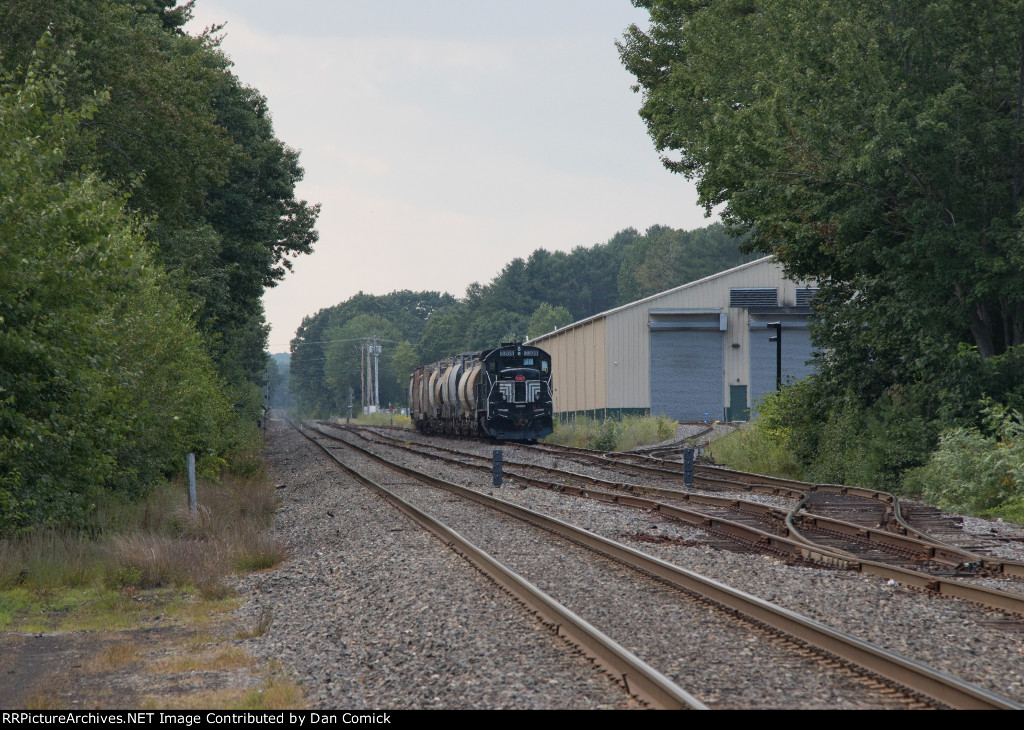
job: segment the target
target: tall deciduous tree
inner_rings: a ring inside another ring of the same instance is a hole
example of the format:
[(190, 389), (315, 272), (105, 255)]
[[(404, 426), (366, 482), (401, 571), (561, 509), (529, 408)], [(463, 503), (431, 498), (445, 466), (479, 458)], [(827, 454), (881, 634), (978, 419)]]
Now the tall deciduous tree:
[(88, 98), (96, 91), (106, 91), (110, 100), (86, 123), (98, 144), (68, 149), (68, 164), (93, 166), (128, 197), (128, 207), (145, 218), (148, 237), (157, 244), (157, 260), (170, 271), (197, 314), (198, 324), (222, 373), (236, 387), (236, 398), (251, 397), (251, 385), (262, 383), (266, 334), (261, 298), (265, 288), (275, 285), (289, 268), (292, 257), (310, 252), (317, 239), (315, 223), (320, 207), (295, 198), (295, 187), (303, 175), (296, 153), (275, 137), (265, 99), (231, 73), (231, 62), (219, 51), (216, 30), (194, 37), (181, 31), (193, 3), (177, 5), (169, 0), (12, 0), (0, 4), (0, 66), (12, 72), (25, 68), (39, 38), (48, 29), (54, 40), (50, 56), (67, 55), (64, 94), (72, 104)]
[(79, 106), (65, 103), (65, 78), (36, 57), (18, 77), (0, 77), (0, 265), (0, 535), (35, 525), (82, 525), (106, 492), (121, 499), (142, 494), (162, 475), (179, 467), (184, 453), (194, 451), (207, 466), (217, 467), (226, 453), (234, 415), (186, 308), (179, 303), (119, 194), (95, 172), (69, 165), (68, 149), (86, 149), (97, 141), (86, 129), (107, 97), (104, 93)]
[(951, 0), (719, 0), (713, 1), (633, 0), (651, 13), (650, 29), (630, 28), (620, 46), (621, 58), (643, 91), (642, 115), (667, 167), (696, 180), (701, 201), (708, 209), (723, 205), (723, 219), (736, 230), (752, 232), (748, 247), (777, 256), (793, 274), (822, 281), (817, 337), (830, 351), (831, 376), (872, 398), (888, 385), (925, 380), (939, 386), (960, 342), (973, 346), (983, 360), (997, 357), (1024, 343), (1024, 223), (1020, 207), (1024, 175), (1024, 2), (1009, 0), (965, 5)]
[(754, 258), (739, 251), (740, 239), (727, 235), (722, 224), (714, 224), (705, 228), (689, 231), (676, 230), (665, 226), (653, 226), (635, 240), (624, 256), (618, 278), (619, 304), (625, 304), (667, 290), (733, 267)]
[(554, 307), (543, 301), (531, 316), (527, 332), (527, 337), (532, 339), (543, 335), (574, 322), (570, 313), (565, 307)]

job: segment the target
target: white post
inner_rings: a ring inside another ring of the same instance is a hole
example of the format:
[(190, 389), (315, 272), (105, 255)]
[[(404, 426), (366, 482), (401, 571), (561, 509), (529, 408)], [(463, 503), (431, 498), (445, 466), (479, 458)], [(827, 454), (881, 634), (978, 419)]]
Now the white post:
[(195, 466), (195, 454), (190, 452), (187, 456), (187, 467), (189, 486), (189, 509), (191, 517), (195, 518), (197, 514), (196, 483)]

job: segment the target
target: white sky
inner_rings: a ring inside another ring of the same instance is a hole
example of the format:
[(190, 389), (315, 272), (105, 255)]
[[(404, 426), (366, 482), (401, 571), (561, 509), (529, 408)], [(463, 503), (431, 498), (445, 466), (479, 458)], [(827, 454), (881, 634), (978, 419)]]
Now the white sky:
[(299, 198), (322, 203), (316, 252), (298, 259), (286, 280), (265, 295), (271, 352), (286, 352), (300, 320), (359, 292), (382, 294), (401, 289), (446, 291), (460, 298), (471, 281), (487, 282), (512, 258), (528, 256), (534, 249), (563, 250), (605, 242), (620, 230), (661, 224), (688, 230), (707, 225), (692, 183), (663, 169), (638, 113), (641, 97), (629, 89), (634, 80), (622, 67), (614, 44), (630, 23), (646, 26), (646, 14), (619, 0), (197, 0), (190, 32), (225, 21), (223, 50), (233, 59), (235, 75), (267, 97), (278, 139), (299, 150), (306, 175), (296, 191)]

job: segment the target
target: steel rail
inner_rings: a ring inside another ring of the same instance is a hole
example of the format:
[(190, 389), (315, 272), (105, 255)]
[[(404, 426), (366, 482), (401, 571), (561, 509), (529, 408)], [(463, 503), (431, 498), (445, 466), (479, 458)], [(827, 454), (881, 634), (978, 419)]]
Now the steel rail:
[(628, 692), (655, 707), (663, 709), (709, 709), (704, 704), (592, 625), (547, 595), (457, 532), (343, 462), (325, 446), (292, 424), (302, 435), (328, 455), (336, 465), (356, 480), (374, 490), (386, 501), (461, 555), (527, 607), (558, 633), (578, 647), (611, 675), (621, 680)]
[(902, 528), (908, 533), (952, 551), (959, 551), (973, 556), (973, 560), (978, 563), (986, 570), (991, 573), (999, 573), (1020, 580), (1024, 580), (1024, 561), (994, 559), (990, 557), (972, 553), (917, 529), (913, 527), (904, 519), (902, 503), (899, 497), (895, 497), (893, 515)]
[(414, 469), (396, 464), (355, 444), (341, 441), (345, 445), (405, 475), (435, 486), (548, 530), (689, 593), (714, 602), (758, 624), (799, 640), (827, 654), (854, 664), (870, 673), (887, 679), (914, 692), (951, 707), (965, 709), (1024, 709), (1023, 705), (896, 653), (869, 643), (759, 598), (641, 552), (622, 544), (548, 516), (449, 482)]
[[(1024, 561), (997, 559), (960, 548), (911, 526), (905, 519), (901, 502), (896, 495), (882, 491), (848, 485), (820, 484), (737, 471), (715, 466), (700, 465), (695, 468), (694, 482), (706, 486), (744, 490), (799, 499), (810, 493), (820, 493), (857, 496), (892, 506), (892, 515), (904, 533), (935, 546), (936, 559), (952, 562), (952, 554), (963, 556), (958, 562), (976, 562), (991, 574), (1001, 574), (1014, 579), (1024, 579)], [(658, 463), (663, 466), (654, 466), (610, 457), (601, 452), (573, 447), (550, 448), (546, 445), (539, 450), (556, 454), (562, 451), (596, 462), (624, 465), (638, 470), (661, 474), (680, 475), (682, 465), (643, 455), (638, 455), (642, 460)], [(665, 464), (677, 464), (680, 468), (665, 468)], [(822, 519), (815, 515), (809, 515), (814, 519)]]
[[(877, 543), (883, 547), (917, 555), (922, 558), (955, 566), (978, 558), (972, 553), (951, 547), (937, 545), (929, 541), (881, 529), (873, 529), (831, 517), (806, 512), (801, 518), (804, 523), (855, 539)], [(710, 496), (653, 486), (634, 485), (611, 481), (562, 469), (556, 469), (505, 459), (507, 465), (536, 469), (555, 474), (562, 475), (612, 491), (620, 491), (742, 511), (763, 515), (777, 515), (780, 523), (785, 523), (788, 511), (760, 503), (728, 497)], [(488, 457), (430, 444), (421, 446), (467, 459), (490, 463)], [(389, 436), (380, 436), (389, 441), (393, 447), (430, 458), (444, 458), (414, 449)], [(520, 473), (515, 477), (540, 486), (547, 486)], [(360, 438), (368, 440), (359, 430), (346, 429)], [(808, 545), (814, 543), (800, 536), (799, 541)], [(485, 470), (491, 467), (472, 467)], [(829, 489), (833, 485), (825, 485), (824, 489)]]
[[(623, 495), (550, 482), (506, 470), (508, 476), (535, 487), (549, 489), (594, 500), (652, 510), (698, 528), (722, 534), (739, 541), (760, 546), (777, 553), (895, 581), (911, 588), (961, 600), (1017, 615), (1024, 615), (1024, 596), (966, 583), (870, 559), (833, 547), (822, 546), (802, 533), (796, 524), (797, 520), (811, 525), (820, 524), (848, 537), (869, 532), (864, 528), (853, 524), (808, 514), (799, 514), (808, 495), (783, 517), (786, 535), (773, 534), (742, 523), (646, 498), (636, 494)], [(769, 506), (741, 500), (665, 490), (675, 499), (698, 504), (741, 508), (747, 511), (767, 514), (777, 509)], [(940, 559), (927, 543), (910, 542), (922, 550), (922, 557), (939, 562), (953, 563)], [(419, 456), (441, 459), (445, 457), (423, 453), (402, 444), (391, 445)], [(913, 539), (877, 531), (890, 544)], [(463, 463), (464, 467), (489, 472), (490, 467)], [(606, 482), (601, 486), (613, 490), (621, 488), (617, 483)], [(317, 428), (320, 433), (328, 438), (339, 439)], [(648, 488), (636, 487), (625, 491), (642, 491)], [(591, 477), (581, 477), (595, 482), (602, 481)]]
[[(900, 526), (903, 533), (935, 546), (932, 554), (934, 559), (959, 563), (976, 562), (991, 574), (1001, 574), (1013, 579), (1024, 579), (1024, 561), (996, 559), (958, 547), (911, 526), (903, 516), (902, 504), (897, 496), (887, 492), (858, 487), (830, 484), (815, 484), (724, 469), (704, 466), (701, 473), (704, 477), (713, 470), (719, 474), (735, 476), (761, 488), (778, 488), (801, 489), (808, 495), (816, 493), (856, 496), (892, 506), (892, 515)], [(814, 514), (807, 513), (811, 519), (822, 519)], [(880, 535), (887, 531), (879, 530), (875, 534)]]
[[(706, 531), (717, 532), (737, 541), (759, 546), (794, 558), (810, 560), (842, 568), (858, 568), (858, 562), (847, 555), (840, 556), (817, 550), (815, 544), (774, 534), (739, 522), (649, 499), (642, 493), (653, 493), (690, 503), (743, 510), (760, 515), (770, 514), (778, 511), (769, 505), (730, 498), (710, 496), (653, 487), (646, 487), (610, 482), (571, 472), (566, 473), (608, 491), (596, 491), (569, 484), (557, 484), (505, 469), (504, 474), (510, 478), (532, 486), (588, 499), (654, 511)], [(427, 453), (389, 439), (391, 447), (421, 457), (457, 463), (466, 468), (489, 473), (492, 467), (459, 461), (435, 454)], [(429, 448), (462, 456), (488, 461), (487, 457), (482, 457), (428, 444)], [(370, 440), (354, 429), (344, 429), (365, 441)], [(330, 439), (342, 440), (318, 428), (318, 432)], [(521, 463), (517, 465), (554, 471)], [(784, 520), (785, 513), (781, 513), (780, 521)], [(619, 490), (629, 494), (616, 494)]]

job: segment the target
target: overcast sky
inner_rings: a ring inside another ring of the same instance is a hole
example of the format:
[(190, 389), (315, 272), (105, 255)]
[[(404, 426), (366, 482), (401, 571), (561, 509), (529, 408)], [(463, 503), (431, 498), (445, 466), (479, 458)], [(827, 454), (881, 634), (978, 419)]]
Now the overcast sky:
[(620, 230), (661, 224), (690, 230), (708, 224), (691, 183), (663, 168), (637, 112), (642, 98), (629, 89), (634, 80), (621, 66), (614, 43), (631, 23), (646, 25), (646, 14), (622, 0), (315, 0), (197, 0), (191, 32), (225, 21), (223, 49), (233, 59), (235, 75), (267, 96), (278, 138), (300, 151), (305, 174), (297, 196), (322, 205), (316, 252), (297, 260), (292, 275), (265, 296), (271, 352), (285, 352), (302, 318), (359, 293), (383, 294), (401, 289), (446, 291), (460, 298), (471, 281), (488, 282), (511, 258), (528, 256), (534, 249), (563, 250), (605, 242)]

